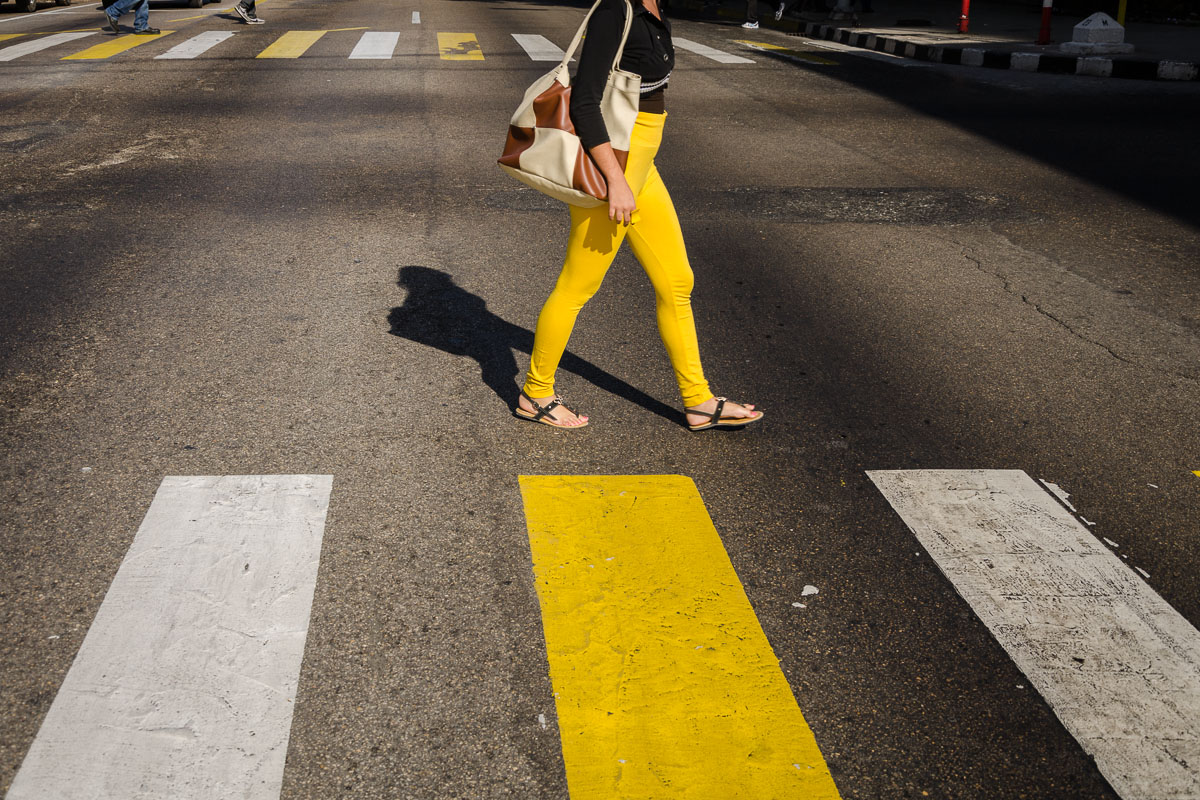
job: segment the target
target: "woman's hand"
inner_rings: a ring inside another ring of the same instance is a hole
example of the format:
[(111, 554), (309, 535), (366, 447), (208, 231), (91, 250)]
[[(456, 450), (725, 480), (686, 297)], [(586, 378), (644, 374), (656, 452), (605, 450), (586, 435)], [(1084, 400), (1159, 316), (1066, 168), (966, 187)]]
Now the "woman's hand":
[(588, 150), (604, 176), (608, 187), (609, 219), (625, 225), (629, 225), (636, 210), (636, 200), (610, 143), (606, 142)]
[(623, 174), (615, 176), (617, 180), (608, 182), (608, 190), (609, 216), (610, 220), (626, 225), (630, 224), (636, 208), (636, 200), (630, 187)]

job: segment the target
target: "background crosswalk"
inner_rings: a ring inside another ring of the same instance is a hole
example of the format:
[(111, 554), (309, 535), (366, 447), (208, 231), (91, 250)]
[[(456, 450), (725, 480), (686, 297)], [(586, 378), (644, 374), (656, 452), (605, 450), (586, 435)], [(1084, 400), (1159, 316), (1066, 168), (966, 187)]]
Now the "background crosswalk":
[[(165, 29), (161, 34), (149, 36), (127, 34), (92, 43), (85, 49), (54, 57), (66, 61), (100, 61), (125, 55), (136, 49), (154, 50), (150, 45), (177, 32)], [(275, 34), (268, 44), (259, 47), (252, 57), (260, 59), (296, 59), (304, 56), (332, 30), (290, 30)], [(437, 32), (437, 50), (441, 60), (460, 61), (483, 61), (491, 54), (503, 51), (500, 44), (484, 46), (475, 33)], [(0, 61), (11, 61), (57, 49), (81, 40), (104, 36), (103, 32), (74, 31), (33, 37), (0, 49)], [(356, 60), (389, 60), (395, 57), (402, 34), (398, 32), (368, 30), (361, 33), (353, 45), (338, 43), (347, 53), (346, 58)], [(238, 32), (209, 30), (194, 35), (153, 56), (153, 60), (184, 60), (202, 57), (234, 39)], [(532, 62), (552, 62), (561, 60), (565, 52), (547, 36), (534, 33), (511, 33), (512, 38)], [(679, 37), (675, 43), (681, 52), (726, 65), (754, 64), (753, 59)], [(263, 36), (255, 34), (241, 34), (254, 37), (256, 43), (263, 41)], [(414, 12), (413, 23), (419, 23), (418, 12)], [(8, 38), (21, 38), (24, 34), (12, 34)]]

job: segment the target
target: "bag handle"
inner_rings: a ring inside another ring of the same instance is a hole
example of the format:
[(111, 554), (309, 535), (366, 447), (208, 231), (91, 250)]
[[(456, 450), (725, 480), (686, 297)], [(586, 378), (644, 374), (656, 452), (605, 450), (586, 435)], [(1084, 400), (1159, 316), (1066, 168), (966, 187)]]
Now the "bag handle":
[[(598, 0), (591, 8), (576, 33), (560, 64), (560, 69), (566, 68), (576, 51), (583, 38), (588, 23), (593, 13), (604, 0)], [(619, 65), (631, 26), (633, 14), (633, 10), (629, 0), (625, 0), (627, 13), (622, 36), (620, 44), (616, 52), (610, 72), (618, 69)]]

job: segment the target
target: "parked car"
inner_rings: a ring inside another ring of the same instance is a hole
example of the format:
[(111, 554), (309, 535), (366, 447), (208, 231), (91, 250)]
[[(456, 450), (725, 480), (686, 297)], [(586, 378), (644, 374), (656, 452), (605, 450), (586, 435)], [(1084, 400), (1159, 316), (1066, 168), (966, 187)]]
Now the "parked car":
[[(38, 4), (38, 0), (15, 0), (17, 7), (21, 10), (28, 12), (33, 12), (37, 10)], [(54, 0), (55, 5), (63, 6), (67, 6), (71, 5), (71, 0)], [(1, 3), (5, 0), (0, 0)]]

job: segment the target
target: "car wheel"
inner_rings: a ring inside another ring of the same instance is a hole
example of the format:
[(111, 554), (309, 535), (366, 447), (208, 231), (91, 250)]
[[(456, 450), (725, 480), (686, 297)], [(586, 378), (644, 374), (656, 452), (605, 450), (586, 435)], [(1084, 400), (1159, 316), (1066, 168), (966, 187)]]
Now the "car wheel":
[(18, 6), (26, 12), (33, 12), (37, 10), (37, 0), (18, 0)]
[(189, 7), (194, 8), (202, 8), (204, 4), (204, 0), (189, 0)]

